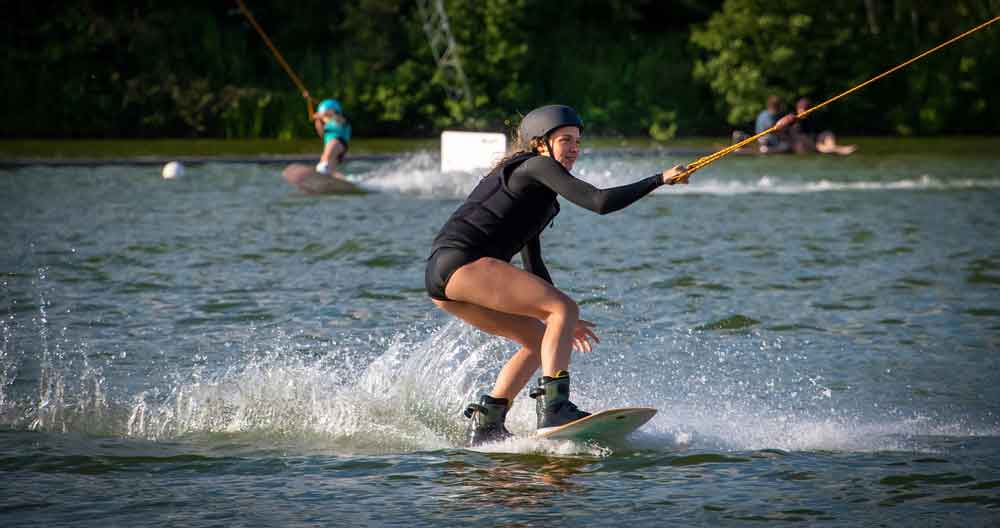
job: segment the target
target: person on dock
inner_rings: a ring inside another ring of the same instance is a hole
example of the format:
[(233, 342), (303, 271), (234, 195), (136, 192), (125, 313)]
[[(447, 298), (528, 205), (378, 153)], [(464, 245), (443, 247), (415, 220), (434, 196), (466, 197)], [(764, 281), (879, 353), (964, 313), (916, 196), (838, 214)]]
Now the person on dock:
[[(572, 350), (589, 351), (598, 340), (593, 323), (579, 318), (578, 304), (556, 287), (541, 257), (540, 234), (559, 212), (558, 196), (600, 215), (623, 209), (664, 184), (686, 184), (689, 176), (681, 165), (619, 188), (599, 189), (577, 178), (570, 173), (581, 152), (579, 144), (584, 125), (575, 110), (567, 106), (551, 105), (534, 109), (523, 118), (509, 154), (485, 176), (437, 234), (425, 268), (425, 287), (437, 307), (488, 333), (510, 339), (522, 347), (503, 366), (492, 390), (464, 411), (471, 420), (469, 440), (472, 445), (503, 439), (511, 435), (504, 423), (513, 400), (540, 366), (543, 374), (530, 396), (536, 399), (537, 425), (539, 429), (559, 426), (589, 415), (570, 402), (570, 378), (568, 372)], [(524, 270), (510, 264), (511, 258), (520, 251)]]
[(346, 154), (351, 136), (351, 127), (347, 118), (344, 114), (341, 104), (337, 100), (331, 99), (326, 99), (320, 102), (313, 117), (316, 132), (324, 140), (324, 148), (319, 162), (316, 166), (316, 171), (321, 174), (344, 178), (343, 174), (337, 171), (337, 167)]
[[(794, 151), (798, 153), (805, 153), (816, 152), (828, 154), (848, 155), (856, 151), (857, 145), (837, 145), (835, 134), (829, 130), (818, 132), (818, 125), (810, 119), (804, 119), (796, 122), (788, 129)], [(802, 97), (796, 103), (794, 115), (800, 114), (810, 108), (811, 104), (808, 98)]]
[(783, 108), (779, 97), (773, 95), (768, 97), (765, 109), (758, 114), (755, 123), (755, 134), (759, 134), (779, 124), (779, 131), (768, 134), (758, 139), (760, 153), (767, 154), (785, 153), (790, 152), (792, 147), (787, 134), (780, 130), (794, 121), (794, 116), (790, 114), (785, 116), (779, 120), (779, 114)]

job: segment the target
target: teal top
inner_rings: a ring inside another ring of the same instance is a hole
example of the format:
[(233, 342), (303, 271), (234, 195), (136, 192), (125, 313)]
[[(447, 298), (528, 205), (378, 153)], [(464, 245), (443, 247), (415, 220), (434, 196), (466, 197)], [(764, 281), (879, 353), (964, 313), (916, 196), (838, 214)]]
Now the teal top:
[(336, 119), (332, 119), (324, 124), (324, 145), (336, 139), (340, 139), (345, 145), (350, 141), (351, 135), (351, 128), (349, 122), (339, 123)]

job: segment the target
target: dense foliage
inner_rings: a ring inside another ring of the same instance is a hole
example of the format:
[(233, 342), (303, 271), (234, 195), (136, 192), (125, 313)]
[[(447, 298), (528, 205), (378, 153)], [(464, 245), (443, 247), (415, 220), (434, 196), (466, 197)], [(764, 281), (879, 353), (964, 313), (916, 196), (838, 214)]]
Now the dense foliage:
[[(708, 82), (721, 101), (717, 108), (726, 112), (729, 123), (738, 124), (751, 120), (767, 96), (774, 93), (789, 101), (805, 95), (815, 102), (841, 92), (999, 14), (1000, 0), (955, 0), (948, 2), (899, 0), (726, 0), (721, 10), (692, 31), (692, 41), (705, 51), (694, 66), (695, 78)], [(1000, 100), (994, 88), (1000, 80), (1000, 22), (870, 86), (828, 108), (820, 118), (852, 131), (932, 134), (943, 132), (997, 132), (1000, 128)]]
[[(248, 0), (253, 13), (315, 96), (341, 99), (359, 135), (427, 136), (449, 125), (500, 130), (536, 105), (557, 101), (577, 106), (584, 113), (589, 132), (605, 135), (648, 135), (662, 140), (680, 134), (726, 133), (730, 125), (745, 127), (769, 93), (823, 99), (1000, 12), (999, 0), (958, 0), (946, 3), (912, 0), (663, 0), (579, 0), (569, 3), (534, 0), (444, 0), (473, 96), (467, 102), (450, 98), (429, 46), (416, 0), (354, 0), (349, 2)], [(87, 0), (47, 3), (7, 1), (0, 37), (7, 52), (0, 60), (4, 83), (4, 137), (305, 137), (312, 133), (303, 99), (232, 1)], [(991, 28), (825, 110), (821, 117), (843, 131), (918, 133), (999, 131), (1000, 99), (991, 91), (1000, 73), (1000, 27)]]

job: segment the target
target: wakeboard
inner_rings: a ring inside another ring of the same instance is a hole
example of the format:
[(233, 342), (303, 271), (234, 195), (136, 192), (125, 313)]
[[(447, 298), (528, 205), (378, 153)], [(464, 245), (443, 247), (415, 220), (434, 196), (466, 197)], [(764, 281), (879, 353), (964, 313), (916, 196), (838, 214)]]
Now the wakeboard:
[(345, 179), (330, 175), (324, 175), (316, 172), (314, 166), (298, 163), (294, 163), (287, 166), (282, 172), (282, 176), (287, 182), (306, 194), (364, 194), (368, 192), (354, 183)]
[(640, 407), (629, 407), (604, 410), (561, 426), (542, 429), (536, 432), (537, 437), (556, 440), (610, 440), (622, 438), (636, 430), (647, 422), (657, 413), (657, 409)]

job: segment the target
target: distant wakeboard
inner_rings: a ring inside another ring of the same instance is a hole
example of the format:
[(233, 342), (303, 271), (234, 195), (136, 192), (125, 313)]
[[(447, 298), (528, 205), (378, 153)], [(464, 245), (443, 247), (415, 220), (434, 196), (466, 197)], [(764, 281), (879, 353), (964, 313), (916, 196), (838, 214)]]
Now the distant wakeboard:
[(330, 175), (324, 175), (316, 172), (315, 168), (309, 165), (298, 163), (294, 163), (287, 166), (282, 173), (282, 177), (290, 184), (294, 186), (304, 193), (313, 195), (320, 194), (364, 194), (368, 191), (345, 179)]
[(658, 412), (655, 408), (631, 407), (604, 410), (561, 426), (542, 429), (536, 433), (537, 437), (558, 440), (610, 440), (622, 438), (636, 430), (647, 422)]

